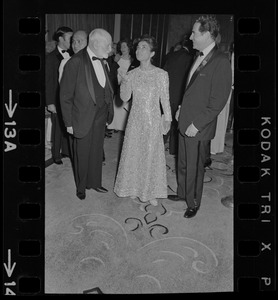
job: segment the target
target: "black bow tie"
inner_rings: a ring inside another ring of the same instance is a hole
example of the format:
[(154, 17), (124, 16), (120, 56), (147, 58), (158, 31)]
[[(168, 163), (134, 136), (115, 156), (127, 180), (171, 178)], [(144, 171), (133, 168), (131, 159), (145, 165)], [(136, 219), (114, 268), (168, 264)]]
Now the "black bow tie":
[(93, 62), (95, 60), (100, 60), (102, 62), (106, 63), (107, 61), (107, 59), (105, 58), (100, 58), (93, 56), (92, 58)]
[(93, 62), (95, 60), (99, 60), (101, 61), (104, 60), (95, 56), (92, 57)]
[(198, 56), (203, 56), (205, 54), (203, 52), (199, 52)]
[(68, 50), (61, 50), (62, 53), (68, 52)]

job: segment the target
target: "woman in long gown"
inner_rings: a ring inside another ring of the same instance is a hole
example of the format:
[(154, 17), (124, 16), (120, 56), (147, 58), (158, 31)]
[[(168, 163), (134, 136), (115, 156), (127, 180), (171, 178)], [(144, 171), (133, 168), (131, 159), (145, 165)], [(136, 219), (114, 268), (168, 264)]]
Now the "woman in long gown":
[[(114, 188), (114, 192), (120, 197), (129, 197), (134, 198), (138, 197), (143, 202), (150, 201), (151, 205), (158, 205), (156, 198), (167, 198), (167, 187), (166, 164), (163, 136), (170, 128), (172, 119), (169, 98), (169, 80), (167, 72), (151, 64), (151, 58), (155, 55), (156, 43), (153, 37), (145, 37), (139, 41), (135, 55), (140, 62), (140, 66), (132, 70), (127, 74), (123, 74), (122, 83), (120, 88), (121, 100), (128, 101), (133, 95), (133, 100), (126, 128), (125, 134), (119, 166)], [(162, 122), (160, 103), (162, 107), (165, 119)]]

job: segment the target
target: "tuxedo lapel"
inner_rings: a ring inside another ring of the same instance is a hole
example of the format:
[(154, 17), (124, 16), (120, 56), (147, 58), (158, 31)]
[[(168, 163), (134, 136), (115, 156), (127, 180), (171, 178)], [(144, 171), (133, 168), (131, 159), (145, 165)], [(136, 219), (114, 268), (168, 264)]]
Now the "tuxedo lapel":
[(215, 56), (217, 52), (217, 46), (215, 46), (207, 55), (195, 71), (190, 80), (190, 81), (187, 86), (186, 89), (188, 89), (194, 81), (199, 74), (202, 69), (211, 63), (211, 62)]
[(96, 104), (96, 100), (95, 93), (93, 85), (92, 73), (90, 72), (94, 71), (91, 63), (90, 58), (85, 48), (83, 51), (83, 58), (85, 70), (85, 75), (87, 83), (88, 89), (95, 104)]
[(57, 47), (56, 46), (55, 52), (57, 53), (55, 53), (58, 60), (61, 61), (63, 60), (63, 56), (62, 55), (59, 51)]

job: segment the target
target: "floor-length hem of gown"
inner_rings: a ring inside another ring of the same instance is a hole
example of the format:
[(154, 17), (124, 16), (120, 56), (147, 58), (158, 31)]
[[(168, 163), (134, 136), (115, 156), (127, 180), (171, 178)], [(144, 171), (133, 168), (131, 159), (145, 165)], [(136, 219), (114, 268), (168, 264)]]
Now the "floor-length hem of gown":
[(167, 199), (168, 195), (166, 194), (158, 194), (154, 196), (149, 196), (149, 195), (146, 197), (143, 196), (135, 193), (118, 193), (114, 191), (115, 194), (120, 198), (126, 198), (130, 197), (131, 199), (140, 198), (138, 199), (142, 202), (147, 202), (153, 199)]

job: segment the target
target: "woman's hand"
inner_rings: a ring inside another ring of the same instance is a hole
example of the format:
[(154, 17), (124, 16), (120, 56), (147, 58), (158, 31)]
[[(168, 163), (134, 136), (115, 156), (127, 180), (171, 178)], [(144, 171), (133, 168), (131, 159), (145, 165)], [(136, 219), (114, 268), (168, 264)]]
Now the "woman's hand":
[(116, 54), (114, 58), (114, 61), (117, 62), (119, 61), (121, 57), (120, 54)]
[(126, 72), (122, 70), (118, 70), (118, 73), (121, 79), (120, 82), (127, 82), (128, 81), (128, 77)]
[(167, 134), (170, 129), (171, 125), (171, 121), (162, 121), (164, 122), (165, 134)]

